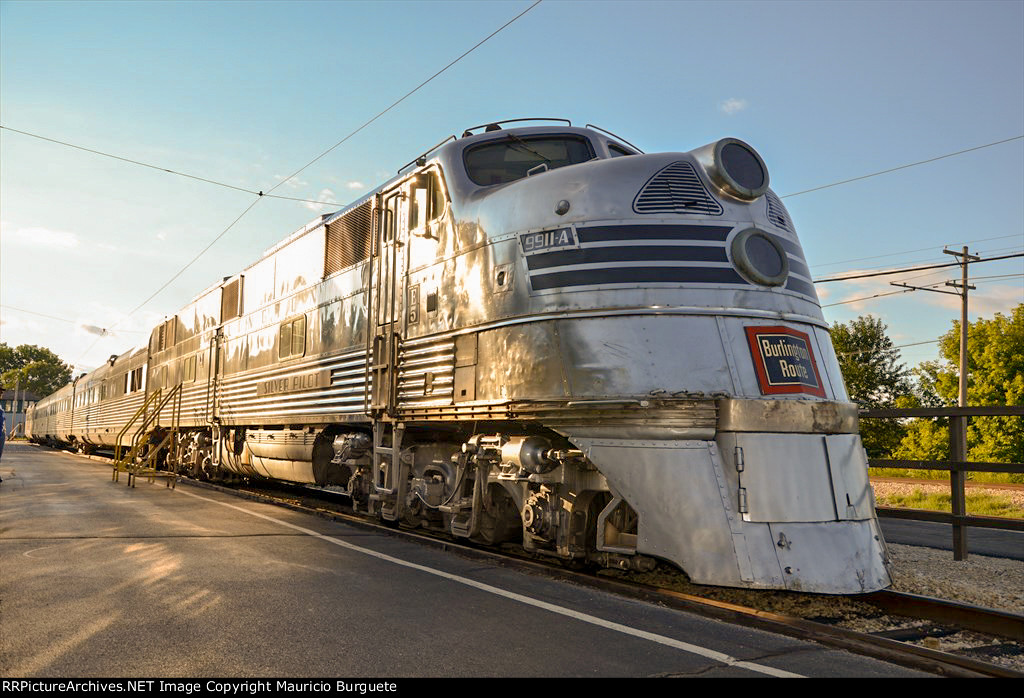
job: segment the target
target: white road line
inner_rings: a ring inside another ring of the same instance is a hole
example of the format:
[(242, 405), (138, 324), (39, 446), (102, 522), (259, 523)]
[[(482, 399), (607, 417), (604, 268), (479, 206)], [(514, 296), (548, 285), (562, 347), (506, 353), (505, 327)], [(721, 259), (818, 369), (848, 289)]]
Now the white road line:
[(770, 676), (784, 678), (806, 678), (802, 675), (738, 659), (729, 655), (706, 648), (596, 617), (443, 571), (404, 560), (325, 535), (312, 530), (231, 504), (174, 488), (175, 492), (216, 504), (275, 523), (335, 545), (389, 562), (436, 576), (492, 594), (577, 620), (701, 656), (727, 665), (745, 669)]

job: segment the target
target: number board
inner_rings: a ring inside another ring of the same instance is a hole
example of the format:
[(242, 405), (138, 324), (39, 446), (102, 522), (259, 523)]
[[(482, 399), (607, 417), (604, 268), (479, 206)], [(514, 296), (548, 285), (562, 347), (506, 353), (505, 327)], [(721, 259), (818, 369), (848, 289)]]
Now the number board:
[(780, 326), (765, 327), (745, 327), (752, 358), (762, 394), (787, 394), (802, 393), (821, 397), (825, 395), (809, 336), (791, 328)]
[(528, 255), (537, 253), (576, 248), (578, 244), (574, 228), (570, 226), (565, 226), (557, 229), (530, 233), (520, 233), (519, 240), (524, 254)]

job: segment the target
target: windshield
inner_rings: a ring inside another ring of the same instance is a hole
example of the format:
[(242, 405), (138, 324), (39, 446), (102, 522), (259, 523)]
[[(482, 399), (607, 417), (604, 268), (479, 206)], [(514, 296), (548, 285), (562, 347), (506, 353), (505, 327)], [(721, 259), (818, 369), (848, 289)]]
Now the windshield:
[(507, 138), (497, 141), (492, 141), (467, 149), (464, 158), (469, 178), (478, 185), (486, 186), (506, 183), (526, 177), (531, 170), (538, 172), (561, 167), (591, 160), (595, 155), (584, 137), (564, 135), (521, 138), (509, 133)]

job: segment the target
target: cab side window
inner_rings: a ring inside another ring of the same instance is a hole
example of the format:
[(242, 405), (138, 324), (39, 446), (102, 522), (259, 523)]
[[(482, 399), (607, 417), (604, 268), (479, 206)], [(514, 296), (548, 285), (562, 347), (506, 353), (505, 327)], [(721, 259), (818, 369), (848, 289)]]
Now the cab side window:
[(196, 365), (197, 355), (184, 358), (181, 362), (181, 382), (184, 383), (195, 381), (196, 373)]
[(443, 189), (436, 170), (418, 175), (413, 181), (413, 185), (411, 189), (411, 202), (409, 214), (410, 222), (409, 227), (413, 230), (440, 217), (443, 213), (445, 208), (445, 201)]
[(279, 359), (286, 359), (304, 355), (305, 351), (306, 319), (304, 315), (281, 324), (279, 330)]

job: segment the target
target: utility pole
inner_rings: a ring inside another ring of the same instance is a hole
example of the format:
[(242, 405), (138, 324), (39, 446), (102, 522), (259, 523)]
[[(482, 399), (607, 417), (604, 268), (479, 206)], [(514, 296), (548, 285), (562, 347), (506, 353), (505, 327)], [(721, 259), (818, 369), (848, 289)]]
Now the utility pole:
[[(963, 246), (961, 252), (944, 249), (944, 253), (958, 257), (962, 272), (961, 282), (947, 282), (946, 286), (959, 287), (961, 299), (959, 395), (957, 404), (961, 407), (967, 407), (967, 376), (968, 372), (967, 357), (968, 335), (968, 291), (976, 288), (968, 284), (968, 265), (973, 261), (979, 261), (979, 257), (968, 254), (968, 246)], [(956, 521), (957, 516), (966, 516), (965, 483), (966, 476), (965, 471), (955, 467), (951, 472), (952, 513), (954, 517), (953, 534), (954, 560), (967, 560), (967, 529)], [(963, 462), (967, 460), (967, 417), (962, 415), (950, 418), (950, 460)]]
[(945, 249), (942, 253), (958, 256), (962, 271), (962, 279), (961, 283), (953, 282), (946, 282), (946, 286), (960, 287), (961, 291), (957, 294), (962, 297), (960, 336), (960, 364), (959, 387), (959, 406), (963, 407), (967, 406), (967, 337), (968, 315), (968, 291), (976, 288), (968, 284), (968, 266), (970, 262), (981, 260), (978, 256), (968, 254), (968, 246), (963, 246), (961, 252)]
[[(968, 292), (976, 288), (968, 283), (968, 265), (972, 262), (981, 261), (980, 257), (968, 253), (968, 246), (963, 246), (961, 251), (944, 249), (943, 253), (957, 257), (960, 264), (962, 273), (960, 282), (950, 281), (945, 284), (960, 290), (950, 291), (931, 288), (917, 287), (906, 284), (890, 282), (895, 286), (960, 296), (961, 306), (958, 407), (967, 407), (967, 392), (968, 300)], [(950, 477), (953, 523), (953, 545), (954, 559), (958, 561), (967, 559), (967, 529), (957, 518), (966, 516), (965, 481), (965, 471), (958, 465), (952, 465), (950, 471)], [(961, 463), (967, 461), (967, 418), (964, 414), (950, 417), (950, 462)]]

